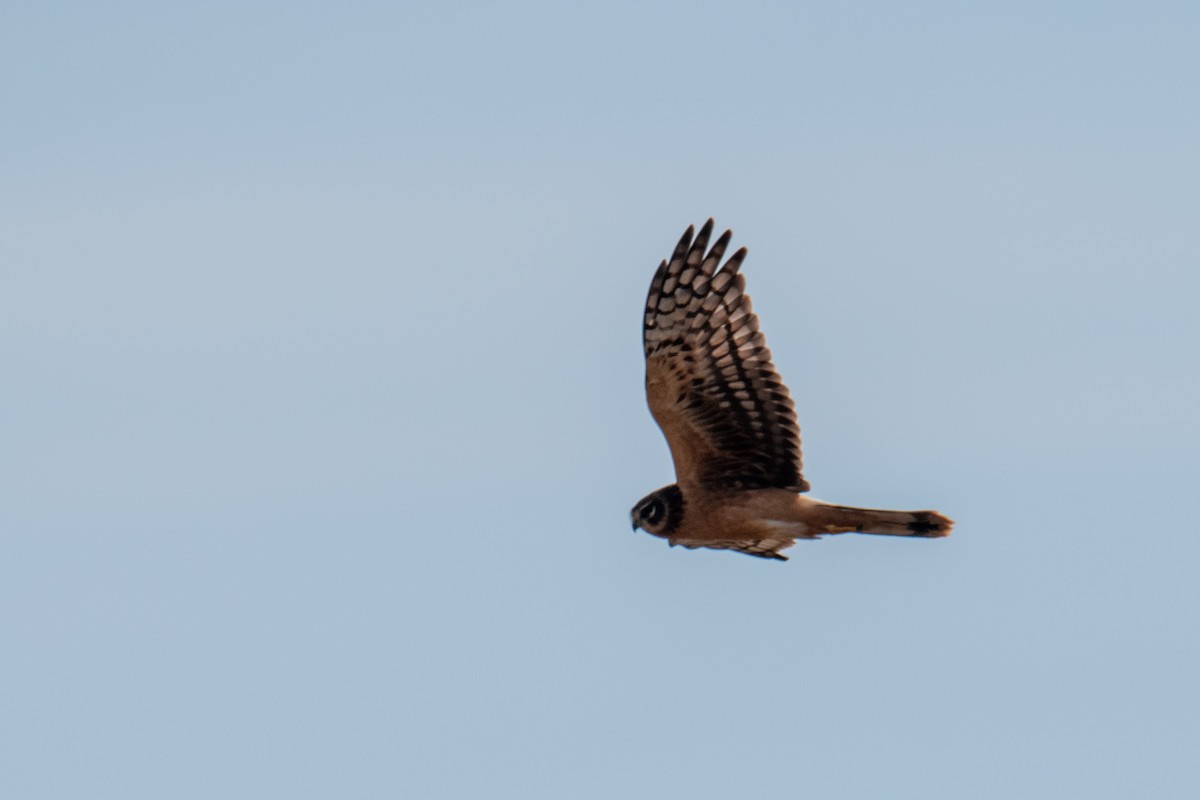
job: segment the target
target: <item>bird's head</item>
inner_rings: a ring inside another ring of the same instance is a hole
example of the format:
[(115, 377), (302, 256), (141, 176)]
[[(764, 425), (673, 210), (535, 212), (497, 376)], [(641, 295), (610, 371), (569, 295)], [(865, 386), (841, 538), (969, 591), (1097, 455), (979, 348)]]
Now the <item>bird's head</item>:
[(635, 531), (640, 528), (656, 536), (665, 537), (677, 529), (682, 519), (684, 506), (682, 493), (678, 486), (673, 484), (656, 491), (639, 501), (631, 511), (632, 526)]

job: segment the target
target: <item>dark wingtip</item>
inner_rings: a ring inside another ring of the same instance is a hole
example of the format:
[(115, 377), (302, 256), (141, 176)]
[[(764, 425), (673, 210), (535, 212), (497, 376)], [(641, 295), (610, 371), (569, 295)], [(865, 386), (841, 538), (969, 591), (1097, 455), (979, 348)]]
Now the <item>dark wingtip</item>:
[(731, 240), (732, 236), (732, 230), (728, 229), (723, 232), (713, 245), (712, 250), (714, 252), (723, 252)]
[(731, 274), (736, 274), (748, 253), (747, 247), (741, 247), (727, 260), (722, 268), (722, 272), (727, 272)]
[(694, 237), (694, 226), (689, 225), (679, 240), (670, 260), (675, 261), (684, 257), (690, 248)]
[(707, 222), (701, 227), (696, 236), (688, 253), (689, 263), (694, 259), (701, 260), (703, 259), (713, 228), (713, 219), (709, 218)]

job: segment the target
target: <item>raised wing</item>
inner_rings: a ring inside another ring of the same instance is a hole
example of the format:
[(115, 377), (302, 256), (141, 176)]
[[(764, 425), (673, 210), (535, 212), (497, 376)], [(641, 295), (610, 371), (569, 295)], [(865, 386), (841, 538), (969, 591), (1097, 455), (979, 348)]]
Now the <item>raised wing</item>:
[(780, 488), (801, 492), (810, 488), (801, 473), (800, 434), (792, 401), (775, 368), (738, 271), (747, 251), (743, 247), (718, 268), (733, 233), (725, 231), (705, 254), (714, 221), (710, 218), (693, 240), (693, 227), (687, 229), (670, 259), (659, 266), (650, 287), (643, 324), (648, 404), (671, 449), (679, 485), (696, 485), (713, 490)]

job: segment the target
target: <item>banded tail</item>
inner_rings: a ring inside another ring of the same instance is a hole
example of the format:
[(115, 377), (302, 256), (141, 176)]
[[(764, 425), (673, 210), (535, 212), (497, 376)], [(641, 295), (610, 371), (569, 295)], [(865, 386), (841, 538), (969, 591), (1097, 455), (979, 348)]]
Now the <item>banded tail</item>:
[(824, 533), (842, 533), (853, 532), (866, 534), (929, 538), (941, 538), (949, 535), (955, 522), (935, 511), (930, 510), (914, 511), (898, 511), (860, 508), (823, 504), (822, 510), (827, 521), (823, 520)]

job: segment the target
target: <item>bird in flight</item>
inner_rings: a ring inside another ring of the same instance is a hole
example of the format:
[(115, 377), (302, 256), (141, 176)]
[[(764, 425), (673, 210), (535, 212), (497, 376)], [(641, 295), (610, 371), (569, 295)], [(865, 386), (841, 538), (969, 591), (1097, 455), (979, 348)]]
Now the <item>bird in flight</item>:
[(864, 509), (831, 504), (801, 495), (810, 488), (802, 473), (800, 435), (793, 402), (773, 364), (739, 270), (748, 250), (741, 248), (721, 264), (733, 232), (727, 230), (708, 248), (714, 222), (710, 218), (696, 235), (689, 225), (671, 256), (658, 267), (651, 284), (645, 310), (643, 335), (648, 406), (666, 439), (674, 461), (676, 482), (647, 495), (632, 508), (632, 526), (684, 547), (732, 550), (767, 559), (788, 560), (781, 552), (799, 540), (847, 532), (925, 538), (947, 537), (954, 522), (937, 512)]

